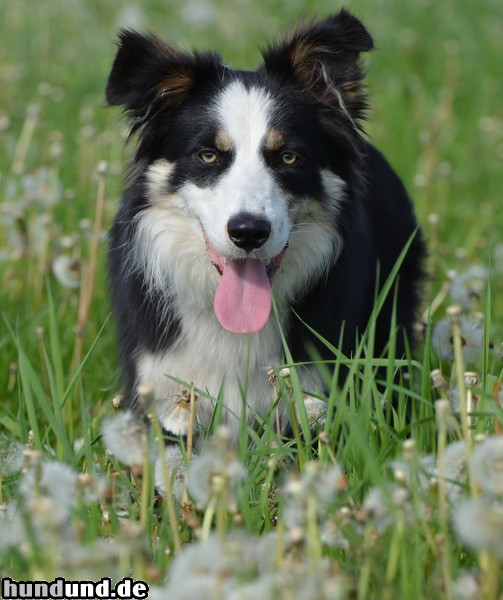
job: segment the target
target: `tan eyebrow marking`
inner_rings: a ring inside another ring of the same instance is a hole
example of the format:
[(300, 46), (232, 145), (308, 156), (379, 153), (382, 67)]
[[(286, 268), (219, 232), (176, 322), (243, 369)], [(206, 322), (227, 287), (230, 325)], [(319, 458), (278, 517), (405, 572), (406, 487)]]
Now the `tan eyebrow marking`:
[(226, 131), (220, 129), (216, 132), (215, 139), (215, 147), (219, 150), (223, 152), (229, 151), (231, 149), (232, 145), (230, 137)]
[(280, 150), (284, 143), (284, 137), (282, 133), (276, 129), (271, 129), (268, 134), (266, 141), (266, 149), (274, 151)]

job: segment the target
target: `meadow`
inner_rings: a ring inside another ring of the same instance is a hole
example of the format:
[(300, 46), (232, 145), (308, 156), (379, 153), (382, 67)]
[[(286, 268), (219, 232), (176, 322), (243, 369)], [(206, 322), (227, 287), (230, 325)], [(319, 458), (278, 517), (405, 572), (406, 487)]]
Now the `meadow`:
[[(187, 482), (172, 479), (155, 418), (147, 431), (116, 407), (120, 404), (120, 380), (106, 279), (107, 232), (117, 208), (124, 168), (131, 147), (123, 148), (127, 133), (120, 112), (105, 106), (103, 91), (115, 51), (114, 40), (120, 26), (152, 31), (185, 48), (216, 48), (230, 65), (253, 69), (259, 61), (258, 45), (273, 38), (300, 15), (324, 16), (343, 7), (325, 0), (285, 0), (272, 9), (251, 0), (124, 1), (120, 0), (0, 0), (0, 420), (0, 575), (17, 580), (90, 580), (130, 578), (147, 582), (151, 598), (266, 599), (503, 599), (503, 236), (503, 73), (503, 4), (498, 0), (348, 0), (346, 6), (364, 21), (378, 46), (367, 58), (372, 109), (366, 131), (402, 177), (412, 197), (429, 248), (423, 304), (417, 320), (417, 345), (405, 359), (394, 356), (392, 334), (387, 357), (372, 357), (373, 322), (351, 360), (332, 347), (334, 360), (318, 366), (327, 382), (326, 415), (311, 428), (296, 375), (285, 347), (285, 365), (277, 365), (272, 383), (279, 399), (291, 407), (296, 439), (287, 440), (276, 433), (273, 414), (257, 431), (243, 426), (239, 449), (229, 450), (225, 431), (216, 421), (204, 451), (195, 455), (186, 447)], [(343, 363), (350, 369), (342, 389), (334, 383)]]

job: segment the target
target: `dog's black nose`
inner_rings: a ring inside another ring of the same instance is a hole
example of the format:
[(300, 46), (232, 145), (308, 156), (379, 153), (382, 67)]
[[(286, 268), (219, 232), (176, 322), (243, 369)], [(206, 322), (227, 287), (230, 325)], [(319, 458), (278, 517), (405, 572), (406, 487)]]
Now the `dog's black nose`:
[(271, 224), (269, 220), (258, 217), (250, 213), (242, 212), (229, 219), (227, 228), (229, 237), (234, 244), (240, 248), (248, 252), (261, 247), (269, 238), (271, 231)]

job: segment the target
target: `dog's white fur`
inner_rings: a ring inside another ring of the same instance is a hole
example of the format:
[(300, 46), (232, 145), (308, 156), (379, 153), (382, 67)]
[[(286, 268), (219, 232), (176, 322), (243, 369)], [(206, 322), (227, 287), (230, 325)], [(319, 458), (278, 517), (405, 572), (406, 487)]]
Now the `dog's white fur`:
[[(213, 110), (234, 154), (233, 163), (211, 190), (187, 182), (174, 193), (168, 192), (168, 181), (174, 166), (163, 158), (150, 165), (146, 174), (150, 205), (136, 216), (136, 241), (132, 267), (142, 270), (150, 290), (164, 296), (166, 320), (174, 311), (181, 320), (181, 334), (175, 345), (162, 354), (140, 353), (136, 358), (139, 383), (147, 382), (152, 386), (161, 422), (166, 429), (175, 433), (185, 433), (182, 426), (173, 416), (180, 398), (181, 387), (171, 376), (193, 385), (214, 398), (223, 390), (225, 401), (224, 422), (237, 422), (246, 404), (250, 420), (257, 413), (265, 416), (271, 406), (272, 390), (268, 382), (267, 370), (272, 366), (281, 364), (282, 350), (276, 319), (272, 314), (263, 330), (253, 335), (237, 335), (222, 328), (213, 312), (213, 300), (220, 276), (208, 256), (203, 229), (216, 252), (227, 259), (245, 258), (245, 252), (233, 245), (227, 234), (226, 225), (232, 216), (243, 211), (263, 216), (272, 223), (271, 236), (262, 247), (249, 253), (251, 257), (266, 260), (276, 257), (288, 243), (287, 253), (273, 279), (273, 295), (283, 317), (282, 327), (287, 327), (287, 302), (295, 297), (336, 260), (342, 248), (342, 240), (328, 218), (338, 207), (344, 195), (344, 182), (330, 171), (321, 171), (326, 198), (321, 202), (306, 198), (289, 209), (288, 197), (270, 173), (262, 156), (262, 147), (270, 129), (269, 116), (274, 101), (265, 91), (256, 88), (246, 89), (242, 83), (236, 82), (226, 88), (209, 110)], [(197, 418), (203, 425), (208, 425), (215, 405), (201, 394), (197, 406)], [(236, 441), (240, 429), (235, 425), (231, 430)]]
[(247, 257), (245, 251), (236, 247), (232, 242), (226, 232), (226, 224), (231, 217), (244, 211), (268, 219), (272, 226), (271, 236), (264, 245), (248, 254), (249, 258), (272, 259), (280, 253), (289, 239), (291, 224), (283, 192), (264, 163), (261, 150), (271, 127), (268, 116), (273, 108), (273, 100), (265, 90), (256, 88), (246, 89), (241, 82), (233, 82), (215, 101), (215, 112), (218, 116), (220, 126), (229, 138), (235, 157), (232, 165), (212, 191), (211, 202), (208, 201), (208, 191), (192, 185), (187, 189), (182, 188), (181, 193), (186, 195), (187, 204), (200, 219), (210, 242), (217, 252), (227, 258), (240, 259)]

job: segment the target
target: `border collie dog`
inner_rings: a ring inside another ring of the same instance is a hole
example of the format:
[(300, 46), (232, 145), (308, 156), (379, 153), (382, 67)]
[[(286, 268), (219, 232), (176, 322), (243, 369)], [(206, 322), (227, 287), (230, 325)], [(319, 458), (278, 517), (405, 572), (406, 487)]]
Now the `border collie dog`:
[[(151, 35), (146, 37), (130, 30), (120, 32), (119, 47), (106, 87), (107, 103), (124, 107), (137, 143), (120, 209), (110, 235), (110, 280), (129, 407), (135, 407), (138, 384), (150, 383), (159, 420), (168, 434), (184, 435), (189, 420), (181, 417), (189, 381), (197, 389), (196, 418), (202, 429), (210, 424), (217, 396), (222, 404), (222, 418), (236, 443), (244, 409), (249, 423), (270, 413), (274, 401), (267, 370), (283, 363), (282, 329), (294, 361), (308, 361), (313, 345), (322, 357), (334, 359), (310, 331), (310, 327), (350, 356), (369, 319), (379, 285), (385, 281), (409, 239), (414, 238), (399, 269), (396, 286), (378, 316), (374, 354), (382, 354), (389, 339), (394, 306), (399, 332), (398, 352), (405, 348), (404, 336), (410, 335), (417, 302), (423, 247), (411, 203), (400, 181), (382, 155), (365, 139), (362, 125), (367, 105), (360, 53), (374, 48), (372, 38), (359, 20), (343, 11), (318, 23), (301, 24), (262, 52), (263, 64), (254, 72), (230, 69), (215, 52), (184, 52)], [(317, 393), (311, 372), (300, 380), (306, 392)], [(286, 420), (286, 410), (279, 407), (281, 419)]]

